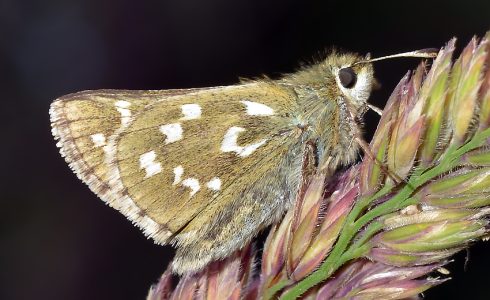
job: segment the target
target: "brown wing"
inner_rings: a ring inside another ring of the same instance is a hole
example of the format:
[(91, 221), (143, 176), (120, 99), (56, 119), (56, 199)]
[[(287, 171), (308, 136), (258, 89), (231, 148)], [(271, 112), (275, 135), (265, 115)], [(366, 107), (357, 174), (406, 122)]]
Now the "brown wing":
[(91, 190), (108, 203), (116, 207), (118, 203), (110, 203), (107, 195), (110, 191), (108, 184), (108, 168), (105, 162), (105, 151), (108, 140), (121, 125), (128, 122), (132, 116), (142, 110), (146, 105), (163, 100), (170, 96), (179, 95), (196, 91), (201, 89), (189, 89), (185, 90), (138, 91), (120, 90), (105, 90), (85, 91), (67, 95), (56, 100), (51, 104), (50, 113), (52, 132), (57, 142), (60, 152), (76, 175), (89, 186)]
[[(146, 233), (160, 243), (167, 243), (170, 236), (177, 235), (179, 244), (192, 241), (199, 228), (203, 230), (199, 235), (204, 234), (204, 227), (218, 215), (227, 204), (237, 201), (245, 191), (256, 182), (260, 183), (263, 176), (280, 165), (292, 142), (291, 111), (297, 109), (296, 99), (288, 91), (266, 83), (251, 83), (242, 85), (210, 89), (168, 98), (147, 106), (110, 139), (107, 150), (110, 167), (110, 184), (111, 196), (126, 216), (140, 225)], [(272, 191), (265, 196), (264, 200), (280, 197), (278, 187), (271, 187)], [(280, 179), (288, 174), (279, 174)]]

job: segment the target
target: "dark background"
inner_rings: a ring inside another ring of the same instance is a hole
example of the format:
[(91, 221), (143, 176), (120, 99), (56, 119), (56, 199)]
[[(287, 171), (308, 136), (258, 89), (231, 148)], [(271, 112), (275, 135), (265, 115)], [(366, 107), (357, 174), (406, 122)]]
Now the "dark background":
[[(50, 102), (61, 95), (85, 89), (113, 88), (126, 89), (154, 89), (185, 88), (232, 84), (240, 77), (254, 77), (263, 74), (274, 75), (294, 71), (298, 64), (335, 45), (343, 48), (362, 53), (371, 52), (376, 56), (429, 47), (440, 47), (454, 35), (460, 38), (459, 46), (464, 44), (475, 34), (482, 36), (490, 27), (490, 1), (387, 1), (377, 4), (373, 1), (264, 1), (236, 0), (114, 1), (106, 0), (74, 1), (60, 0), (56, 1), (0, 0), (0, 133), (1, 207), (0, 230), (0, 299), (144, 299), (149, 287), (165, 269), (173, 248), (157, 246), (148, 240), (121, 215), (107, 206), (74, 176), (60, 156), (50, 133), (48, 110)], [(452, 271), (453, 280), (426, 293), (428, 299), (462, 298), (485, 299), (487, 294), (490, 246), (481, 243), (472, 248), (467, 270), (463, 269), (465, 254), (460, 254), (448, 268)], [(401, 76), (418, 63), (418, 59), (402, 59), (376, 63), (376, 75), (384, 87), (372, 96), (372, 102), (382, 105)], [(368, 124), (374, 125), (378, 119), (369, 114)]]

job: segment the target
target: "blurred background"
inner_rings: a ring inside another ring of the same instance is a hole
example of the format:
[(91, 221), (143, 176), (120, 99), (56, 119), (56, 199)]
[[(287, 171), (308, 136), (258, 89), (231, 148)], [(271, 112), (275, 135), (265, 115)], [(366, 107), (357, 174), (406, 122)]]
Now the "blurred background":
[[(172, 247), (156, 246), (120, 214), (107, 206), (73, 175), (59, 154), (50, 132), (48, 110), (50, 102), (64, 94), (87, 89), (113, 88), (118, 89), (155, 89), (186, 88), (233, 84), (241, 77), (271, 76), (294, 71), (300, 64), (334, 46), (364, 54), (368, 52), (378, 56), (428, 47), (442, 47), (453, 35), (459, 38), (459, 46), (466, 44), (473, 35), (482, 36), (490, 27), (490, 1), (382, 1), (376, 2), (326, 1), (176, 0), (170, 1), (90, 0), (82, 1), (60, 0), (0, 0), (0, 137), (1, 202), (0, 235), (0, 299), (144, 299), (148, 289), (164, 270), (173, 253)], [(487, 299), (490, 246), (481, 242), (468, 253), (461, 253), (449, 267), (453, 280), (426, 293), (427, 299), (445, 299), (450, 298)], [(383, 87), (372, 96), (372, 102), (382, 107), (393, 88), (406, 71), (416, 67), (418, 59), (401, 59), (380, 62), (375, 65), (376, 75)], [(378, 119), (369, 113), (367, 123), (368, 136)]]

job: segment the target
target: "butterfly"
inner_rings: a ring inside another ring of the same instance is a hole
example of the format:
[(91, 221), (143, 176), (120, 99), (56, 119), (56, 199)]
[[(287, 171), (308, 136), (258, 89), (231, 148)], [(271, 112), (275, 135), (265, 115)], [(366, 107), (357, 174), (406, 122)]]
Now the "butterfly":
[(318, 172), (332, 172), (340, 166), (353, 162), (358, 154), (362, 123), (362, 117), (368, 106), (367, 102), (374, 82), (372, 59), (355, 54), (334, 52), (321, 61), (275, 80), (266, 78), (244, 81), (235, 85), (204, 88), (149, 91), (107, 90), (84, 91), (64, 96), (52, 102), (50, 109), (52, 132), (62, 155), (76, 175), (99, 197), (110, 206), (118, 210), (158, 244), (172, 244), (178, 248), (171, 267), (178, 274), (199, 272), (211, 261), (222, 259), (249, 243), (258, 232), (281, 219), (284, 213), (293, 206), (312, 176)]

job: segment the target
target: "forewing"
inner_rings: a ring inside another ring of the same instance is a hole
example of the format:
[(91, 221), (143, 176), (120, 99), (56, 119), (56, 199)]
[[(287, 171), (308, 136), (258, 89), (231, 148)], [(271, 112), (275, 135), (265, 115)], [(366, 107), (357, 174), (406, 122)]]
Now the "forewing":
[(112, 136), (107, 147), (107, 155), (110, 166), (110, 186), (112, 195), (126, 216), (137, 223), (146, 233), (160, 243), (166, 243), (171, 236), (184, 233), (186, 225), (198, 218), (200, 213), (212, 205), (214, 213), (219, 214), (219, 208), (234, 200), (251, 184), (259, 180), (267, 171), (280, 163), (294, 134), (291, 123), (291, 111), (296, 109), (296, 100), (289, 91), (270, 83), (251, 83), (242, 85), (210, 89), (168, 98), (147, 106)]

